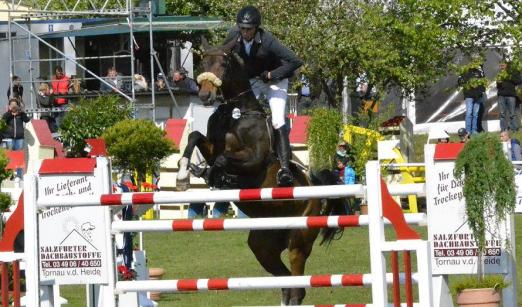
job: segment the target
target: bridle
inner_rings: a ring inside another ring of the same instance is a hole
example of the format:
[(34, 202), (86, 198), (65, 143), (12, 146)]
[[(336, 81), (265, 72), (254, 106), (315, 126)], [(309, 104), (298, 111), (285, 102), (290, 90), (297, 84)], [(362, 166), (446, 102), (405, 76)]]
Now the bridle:
[[(196, 81), (200, 86), (202, 81), (207, 81), (217, 88), (219, 92), (221, 97), (223, 97), (221, 86), (223, 82), (222, 82), (221, 78), (217, 77), (214, 73), (210, 72), (204, 72), (198, 75)], [(223, 56), (226, 60), (226, 66), (225, 70), (228, 70), (230, 67), (230, 62), (228, 58), (231, 54), (221, 50), (208, 53), (203, 53), (203, 58), (207, 56)], [(251, 87), (248, 89), (241, 92), (232, 98), (228, 99), (229, 102), (237, 101), (242, 96), (252, 91)], [(257, 82), (258, 80), (254, 81)], [(222, 100), (225, 101), (225, 99)]]

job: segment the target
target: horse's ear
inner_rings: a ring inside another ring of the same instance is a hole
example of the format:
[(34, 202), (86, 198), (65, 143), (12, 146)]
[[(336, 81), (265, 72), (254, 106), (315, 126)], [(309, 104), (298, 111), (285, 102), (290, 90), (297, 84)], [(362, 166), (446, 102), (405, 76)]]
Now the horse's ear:
[(231, 40), (221, 47), (221, 50), (225, 52), (225, 53), (229, 53), (233, 50), (236, 45), (237, 41), (234, 39)]
[(210, 46), (207, 39), (204, 35), (201, 35), (201, 44), (200, 48), (202, 52), (206, 52), (204, 51), (210, 49)]
[(243, 67), (245, 63), (244, 62), (243, 58), (241, 58), (237, 52), (233, 52), (231, 53), (232, 55), (241, 67)]

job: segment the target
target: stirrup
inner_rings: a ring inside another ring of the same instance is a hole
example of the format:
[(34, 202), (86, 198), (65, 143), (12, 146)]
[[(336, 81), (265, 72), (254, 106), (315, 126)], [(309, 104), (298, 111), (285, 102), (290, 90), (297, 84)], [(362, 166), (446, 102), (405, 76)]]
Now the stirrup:
[(277, 174), (277, 185), (280, 187), (289, 187), (293, 186), (293, 177), (291, 171), (287, 168), (280, 168)]

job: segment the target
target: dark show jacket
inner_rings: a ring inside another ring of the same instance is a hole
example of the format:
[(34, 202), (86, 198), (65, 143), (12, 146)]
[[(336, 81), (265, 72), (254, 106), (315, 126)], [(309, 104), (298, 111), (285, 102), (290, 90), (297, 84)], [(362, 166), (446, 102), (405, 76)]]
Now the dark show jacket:
[(249, 55), (246, 54), (244, 43), (238, 28), (236, 27), (229, 31), (229, 35), (225, 41), (225, 44), (234, 39), (237, 42), (233, 50), (238, 53), (245, 62), (249, 78), (259, 77), (265, 71), (269, 71), (271, 75), (271, 79), (276, 81), (291, 77), (295, 70), (302, 66), (303, 62), (290, 50), (283, 45), (269, 32), (265, 31), (261, 28), (257, 29)]

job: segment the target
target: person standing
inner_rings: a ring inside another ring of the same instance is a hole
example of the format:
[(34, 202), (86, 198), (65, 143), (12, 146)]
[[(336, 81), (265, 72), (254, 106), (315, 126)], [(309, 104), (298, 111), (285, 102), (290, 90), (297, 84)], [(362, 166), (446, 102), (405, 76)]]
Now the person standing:
[[(70, 86), (70, 78), (65, 75), (61, 66), (55, 66), (55, 74), (53, 78), (51, 83), (52, 89), (52, 94), (57, 95), (63, 95), (67, 94)], [(61, 109), (61, 112), (58, 112), (55, 117), (57, 127), (59, 127), (67, 109), (68, 101), (66, 98), (61, 97), (59, 98), (55, 98), (54, 102), (56, 106)]]
[(505, 130), (500, 133), (500, 141), (505, 143), (507, 146), (504, 147), (508, 160), (513, 161), (522, 161), (522, 152), (521, 148), (520, 143), (517, 139), (512, 139), (510, 135), (508, 130)]
[[(3, 114), (2, 118), (5, 122), (7, 126), (6, 130), (3, 135), (3, 137), (6, 141), (5, 148), (13, 151), (22, 150), (24, 146), (24, 123), (30, 122), (30, 118), (27, 115), (20, 107), (19, 101), (15, 98), (10, 98), (8, 106), (9, 110)], [(17, 169), (16, 172), (18, 178), (22, 178), (23, 173), (22, 169)]]
[(466, 108), (465, 123), (465, 130), (471, 135), (478, 133), (478, 127), (479, 113), (481, 108), (484, 108), (485, 96), (485, 87), (480, 80), (484, 80), (485, 76), (483, 71), (481, 65), (475, 65), (467, 70), (458, 78), (458, 84), (463, 87), (463, 92), (465, 99)]
[(500, 71), (497, 80), (497, 87), (498, 103), (500, 114), (500, 125), (501, 131), (508, 129), (512, 131), (518, 131), (519, 127), (516, 114), (516, 86), (522, 83), (522, 80), (519, 72), (513, 71), (508, 63), (503, 62), (499, 64)]
[(280, 168), (277, 174), (277, 182), (279, 186), (293, 186), (293, 176), (289, 168), (290, 153), (289, 136), (289, 130), (286, 124), (286, 105), (288, 85), (288, 79), (303, 63), (295, 54), (281, 43), (269, 32), (260, 27), (261, 23), (261, 13), (255, 6), (244, 6), (238, 13), (236, 17), (236, 27), (230, 30), (229, 34), (225, 41), (225, 45), (235, 39), (236, 43), (234, 49), (244, 61), (250, 80), (253, 92), (258, 99), (262, 93), (267, 98), (271, 112), (272, 125), (275, 133), (277, 155), (280, 162)]
[(12, 86), (13, 94), (11, 98), (11, 85), (9, 85), (7, 92), (7, 99), (13, 98), (17, 98), (20, 102), (23, 101), (23, 84), (22, 86), (21, 80), (19, 76), (14, 75), (12, 78)]
[[(54, 99), (53, 95), (50, 92), (49, 87), (47, 83), (41, 83), (38, 88), (36, 99), (37, 104), (38, 108), (45, 108), (49, 109), (53, 107), (53, 103)], [(44, 112), (40, 113), (40, 119), (45, 120), (47, 123), (51, 133), (56, 133), (57, 131), (54, 114), (48, 110)]]

